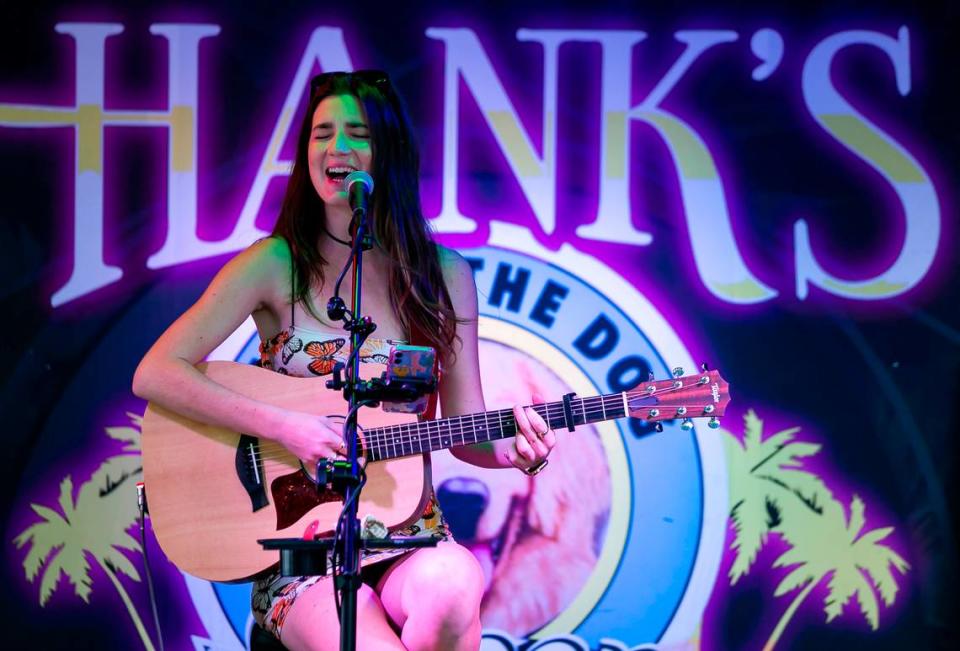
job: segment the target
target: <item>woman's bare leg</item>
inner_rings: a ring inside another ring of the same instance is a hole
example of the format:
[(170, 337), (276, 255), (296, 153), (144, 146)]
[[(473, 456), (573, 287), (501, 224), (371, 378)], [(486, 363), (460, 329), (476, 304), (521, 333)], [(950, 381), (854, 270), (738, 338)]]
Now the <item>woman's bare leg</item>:
[(484, 583), (483, 573), (474, 556), (465, 548), (453, 542), (444, 542), (433, 548), (421, 549), (404, 557), (393, 565), (379, 582), (377, 588), (383, 607), (391, 619), (402, 631), (401, 638), (408, 651), (476, 651), (480, 648), (481, 632), (479, 613)]
[[(281, 643), (292, 651), (337, 651), (340, 647), (340, 629), (332, 589), (332, 580), (322, 580), (298, 595), (285, 619), (281, 633)], [(391, 625), (379, 598), (370, 586), (363, 584), (357, 594), (357, 651), (402, 651), (404, 647)]]

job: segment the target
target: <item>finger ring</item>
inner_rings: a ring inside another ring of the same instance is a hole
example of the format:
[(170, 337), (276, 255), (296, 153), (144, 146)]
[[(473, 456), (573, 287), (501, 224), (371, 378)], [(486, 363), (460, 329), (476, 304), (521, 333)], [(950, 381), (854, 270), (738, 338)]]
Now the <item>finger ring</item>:
[(524, 473), (529, 476), (533, 476), (539, 473), (546, 467), (548, 463), (548, 459), (544, 458), (538, 463), (528, 468), (522, 469)]

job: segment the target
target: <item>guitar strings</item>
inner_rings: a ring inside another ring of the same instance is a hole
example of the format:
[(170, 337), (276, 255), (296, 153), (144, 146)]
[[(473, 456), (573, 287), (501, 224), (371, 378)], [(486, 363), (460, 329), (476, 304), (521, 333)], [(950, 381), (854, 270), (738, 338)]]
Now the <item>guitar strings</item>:
[[(388, 434), (386, 430), (401, 428), (424, 428), (420, 436), (413, 430), (402, 433), (402, 441), (408, 443), (415, 441), (426, 441), (437, 442), (442, 440), (443, 436), (438, 430), (435, 434), (425, 432), (429, 429), (417, 421), (400, 425), (369, 429), (362, 437), (365, 451), (382, 451), (389, 447), (394, 447), (393, 442), (397, 440), (396, 435)], [(513, 410), (499, 410), (480, 414), (451, 417), (437, 421), (424, 421), (430, 423), (457, 419), (464, 420), (472, 416), (476, 419), (482, 417), (488, 427), (481, 429), (475, 423), (471, 426), (478, 431), (486, 431), (497, 430), (498, 426), (490, 423), (490, 419), (496, 414), (497, 423), (503, 425), (498, 431), (503, 431), (509, 426), (515, 427), (515, 422), (511, 420), (504, 422), (504, 415), (512, 419)], [(267, 442), (261, 443), (261, 451), (251, 450), (251, 454), (247, 460), (248, 465), (253, 460), (264, 460), (288, 458), (293, 462), (296, 458), (278, 442), (266, 440)], [(544, 404), (531, 406), (542, 407), (549, 415), (549, 407)], [(589, 410), (584, 413), (591, 415), (602, 412), (594, 410)], [(274, 448), (273, 452), (269, 453), (262, 451), (265, 447)], [(463, 438), (463, 423), (461, 422), (461, 438)]]
[[(369, 429), (361, 438), (363, 451), (369, 456), (372, 452), (379, 458), (404, 456), (434, 449), (433, 444), (459, 438), (463, 445), (471, 444), (464, 432), (464, 424), (469, 419), (468, 430), (474, 432), (474, 443), (481, 442), (477, 434), (501, 434), (513, 428), (513, 434), (484, 438), (482, 442), (515, 435), (518, 430), (512, 409), (504, 409), (487, 412), (450, 417), (432, 421), (414, 422)], [(604, 415), (609, 411), (617, 418), (627, 415), (617, 413), (623, 410), (623, 398), (621, 393), (578, 399), (579, 405), (571, 405), (575, 416), (581, 415), (586, 425), (589, 416)], [(297, 458), (279, 443), (267, 440), (259, 443), (260, 450), (253, 449), (246, 460), (248, 464), (265, 460), (288, 459), (294, 462)], [(563, 405), (559, 402), (529, 405), (549, 423), (555, 413), (563, 417)], [(626, 392), (628, 399), (652, 397), (672, 393), (698, 385), (692, 384), (680, 387), (667, 387), (653, 394), (635, 390)], [(412, 450), (412, 444), (419, 444), (420, 450)], [(458, 424), (460, 429), (459, 433), (453, 430)], [(403, 452), (399, 455), (395, 454), (398, 448)], [(269, 453), (263, 448), (274, 448)], [(482, 421), (482, 426), (478, 427), (477, 420)], [(428, 450), (422, 449), (425, 442)], [(562, 421), (559, 426), (566, 425)], [(390, 454), (391, 447), (394, 454)]]
[[(384, 452), (389, 453), (389, 448), (403, 447), (412, 443), (432, 443), (443, 442), (444, 438), (458, 435), (452, 430), (453, 421), (458, 419), (460, 427), (459, 437), (465, 444), (469, 444), (463, 432), (463, 426), (466, 419), (471, 419), (470, 429), (474, 431), (488, 433), (492, 430), (496, 433), (501, 433), (510, 428), (516, 429), (512, 409), (495, 411), (451, 417), (434, 421), (415, 422), (370, 429), (362, 438), (367, 452), (379, 453), (382, 458)], [(622, 394), (608, 394), (603, 396), (580, 399), (580, 409), (574, 408), (575, 416), (578, 411), (585, 417), (608, 412), (607, 402), (613, 403), (609, 410), (614, 411), (622, 408)], [(654, 394), (638, 391), (627, 392), (628, 398), (645, 397), (675, 392), (694, 385), (688, 385), (684, 387), (668, 387)], [(530, 405), (549, 421), (551, 414), (551, 405), (562, 411), (562, 403), (541, 403), (536, 405)], [(258, 457), (255, 451), (252, 458), (268, 458), (293, 457), (281, 450), (279, 454), (264, 454)], [(478, 428), (476, 422), (481, 417), (486, 427)], [(388, 455), (392, 457), (417, 453), (411, 450), (399, 455)], [(435, 432), (431, 432), (431, 423), (437, 423)], [(441, 433), (442, 423), (446, 423), (446, 431)], [(490, 418), (495, 418), (495, 422), (491, 424)], [(475, 442), (481, 442), (475, 437)]]
[[(512, 410), (501, 410), (496, 412), (487, 412), (483, 417), (485, 427), (478, 427), (476, 421), (479, 415), (467, 415), (460, 417), (451, 417), (445, 432), (440, 431), (441, 426), (434, 432), (427, 428), (420, 427), (423, 423), (412, 423), (369, 430), (362, 439), (362, 456), (384, 458), (395, 458), (409, 455), (424, 451), (423, 445), (427, 444), (427, 451), (433, 450), (433, 444), (440, 443), (439, 447), (454, 447), (447, 441), (455, 441), (458, 436), (463, 446), (471, 444), (463, 430), (463, 426), (467, 418), (472, 418), (469, 430), (481, 434), (485, 441), (516, 435), (516, 424), (512, 417)], [(258, 460), (285, 459), (295, 464), (297, 459), (277, 442), (272, 446), (265, 442), (264, 447), (274, 448), (274, 452), (259, 452), (252, 450), (246, 461), (248, 465)], [(584, 399), (584, 406), (589, 401), (593, 407), (576, 410), (583, 415), (592, 416), (606, 413), (606, 406), (598, 410), (595, 405), (599, 398)], [(606, 397), (615, 403), (611, 410), (622, 407), (622, 398), (613, 399), (610, 395)], [(460, 432), (456, 432), (449, 426), (454, 418), (460, 421)], [(515, 431), (502, 436), (498, 435), (511, 429)], [(549, 417), (550, 408), (544, 405), (537, 406), (543, 406)], [(474, 442), (480, 442), (480, 436), (474, 435)], [(496, 414), (496, 423), (489, 422)], [(488, 437), (491, 432), (499, 436)], [(623, 417), (619, 413), (612, 417)], [(415, 443), (419, 449), (412, 449)]]
[[(467, 419), (472, 420), (467, 429), (482, 431), (505, 431), (509, 428), (515, 429), (513, 436), (517, 430), (512, 409), (506, 409), (476, 414), (470, 414), (431, 421), (407, 423), (373, 429), (366, 433), (364, 440), (369, 443), (392, 447), (413, 442), (425, 441), (436, 442), (450, 435), (458, 436), (465, 441), (463, 429)], [(578, 399), (580, 406), (573, 406), (573, 416), (583, 415), (585, 425), (588, 418), (608, 413), (617, 414), (618, 410), (622, 413), (623, 401), (621, 393)], [(549, 422), (555, 412), (559, 416), (563, 417), (563, 405), (559, 402), (553, 403), (542, 403), (530, 406)], [(684, 387), (668, 387), (654, 394), (636, 390), (627, 392), (628, 399), (673, 393), (696, 385), (688, 385)], [(482, 420), (485, 427), (481, 429), (477, 427), (476, 420)], [(556, 427), (565, 427), (565, 420), (557, 423)], [(453, 430), (458, 424), (460, 428), (459, 434)], [(613, 417), (624, 417), (625, 412)], [(436, 431), (430, 431), (435, 427)]]

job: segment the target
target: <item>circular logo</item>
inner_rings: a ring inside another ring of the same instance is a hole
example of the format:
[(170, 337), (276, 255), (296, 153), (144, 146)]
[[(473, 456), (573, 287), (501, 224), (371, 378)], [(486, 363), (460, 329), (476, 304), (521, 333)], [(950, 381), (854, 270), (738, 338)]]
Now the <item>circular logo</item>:
[[(602, 638), (634, 645), (650, 642), (677, 643), (694, 641), (719, 565), (725, 530), (726, 474), (721, 444), (705, 426), (686, 431), (669, 421), (660, 434), (641, 420), (610, 417), (572, 432), (560, 431), (550, 466), (533, 481), (514, 471), (470, 472), (446, 453), (435, 454), (434, 482), (445, 513), (453, 516), (456, 539), (473, 549), (489, 577), (484, 604), (485, 639), (509, 646), (506, 639), (579, 639), (585, 648), (595, 647)], [(621, 393), (653, 376), (666, 379), (677, 365), (693, 370), (693, 362), (675, 330), (640, 292), (602, 263), (567, 246), (557, 251), (544, 250), (524, 229), (498, 224), (492, 226), (489, 246), (463, 251), (475, 272), (479, 299), (482, 372), (488, 410), (530, 401), (530, 393), (574, 393), (571, 406), (582, 398)], [(222, 648), (240, 648), (250, 626), (249, 586), (211, 584), (186, 576), (191, 595), (213, 643)], [(246, 361), (256, 358), (257, 337), (250, 320), (210, 357)], [(482, 495), (482, 508), (465, 521), (458, 500)], [(562, 395), (542, 395), (549, 402), (560, 401)]]

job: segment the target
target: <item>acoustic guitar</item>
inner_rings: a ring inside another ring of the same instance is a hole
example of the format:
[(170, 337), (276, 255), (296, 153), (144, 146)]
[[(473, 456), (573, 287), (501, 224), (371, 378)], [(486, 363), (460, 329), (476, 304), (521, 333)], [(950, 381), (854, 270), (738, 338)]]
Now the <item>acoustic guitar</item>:
[[(257, 539), (301, 536), (309, 524), (319, 520), (318, 535), (328, 535), (335, 527), (343, 502), (338, 494), (318, 486), (304, 464), (279, 443), (196, 422), (150, 402), (144, 416), (142, 438), (143, 470), (153, 530), (166, 556), (184, 572), (211, 581), (245, 581), (278, 562), (276, 552), (262, 550)], [(518, 429), (511, 409), (418, 421), (414, 415), (362, 408), (359, 418), (361, 445), (366, 461), (367, 482), (361, 494), (358, 513), (373, 513), (393, 531), (417, 521), (429, 496), (429, 452), (514, 436)], [(728, 384), (715, 370), (698, 374), (642, 383), (630, 391), (585, 398), (568, 396), (562, 401), (532, 405), (554, 431), (629, 416), (651, 421), (681, 419), (684, 430), (692, 428), (691, 418), (707, 417), (715, 427), (729, 400)], [(342, 396), (314, 378), (295, 378), (238, 362), (210, 362), (197, 366), (208, 378), (239, 393), (281, 407), (343, 420), (347, 408)], [(363, 364), (364, 377), (380, 374), (384, 366)]]

